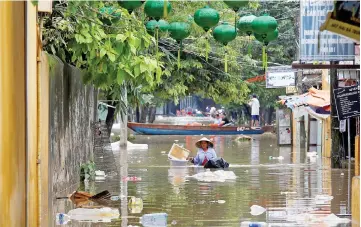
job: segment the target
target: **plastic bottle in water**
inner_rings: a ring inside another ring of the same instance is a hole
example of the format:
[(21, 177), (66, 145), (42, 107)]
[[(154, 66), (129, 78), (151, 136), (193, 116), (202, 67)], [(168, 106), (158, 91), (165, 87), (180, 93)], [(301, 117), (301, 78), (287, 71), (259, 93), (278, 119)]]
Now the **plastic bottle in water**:
[(145, 227), (166, 227), (167, 225), (167, 220), (168, 214), (164, 213), (154, 213), (152, 214), (147, 214), (143, 215), (140, 219), (140, 223)]
[(241, 227), (266, 227), (267, 225), (267, 223), (263, 222), (256, 222), (246, 221), (241, 223)]
[(66, 214), (61, 213), (57, 213), (56, 216), (56, 225), (64, 225), (71, 221), (70, 216)]
[(109, 198), (113, 201), (117, 201), (121, 199), (120, 198), (119, 196), (111, 196), (111, 198)]

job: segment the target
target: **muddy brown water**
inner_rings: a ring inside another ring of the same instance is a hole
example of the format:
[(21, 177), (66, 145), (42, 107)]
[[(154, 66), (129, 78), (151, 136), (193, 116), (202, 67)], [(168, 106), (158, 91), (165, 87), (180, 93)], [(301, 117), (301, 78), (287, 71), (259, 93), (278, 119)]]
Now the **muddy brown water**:
[[(149, 150), (133, 150), (126, 152), (116, 152), (112, 158), (119, 164), (112, 163), (112, 160), (104, 161), (102, 165), (98, 165), (96, 169), (105, 170), (110, 176), (103, 181), (88, 182), (79, 186), (80, 190), (85, 190), (95, 193), (105, 189), (116, 195), (122, 195), (128, 198), (121, 201), (118, 208), (121, 218), (113, 220), (109, 223), (83, 223), (75, 221), (70, 222), (65, 226), (143, 226), (138, 221), (142, 215), (163, 212), (168, 214), (168, 226), (241, 226), (241, 222), (267, 222), (271, 226), (322, 226), (318, 224), (311, 224), (306, 220), (297, 222), (288, 219), (281, 215), (287, 213), (291, 216), (307, 211), (321, 217), (330, 213), (339, 214), (349, 214), (349, 205), (348, 187), (350, 183), (348, 169), (331, 169), (329, 160), (318, 158), (307, 158), (304, 150), (287, 147), (278, 147), (276, 137), (267, 135), (261, 136), (253, 136), (253, 140), (239, 142), (235, 141), (236, 136), (212, 136), (217, 154), (231, 164), (230, 170), (237, 176), (236, 180), (221, 182), (200, 182), (192, 178), (185, 177), (205, 170), (189, 166), (183, 168), (171, 166), (166, 155), (174, 142), (184, 146), (195, 154), (196, 150), (194, 144), (201, 136), (142, 136), (138, 135), (133, 143), (144, 143), (149, 144)], [(54, 200), (53, 209), (55, 213), (67, 213), (74, 206), (67, 200)], [(316, 195), (329, 195), (334, 197), (330, 203), (318, 204), (314, 203)], [(262, 214), (254, 217), (250, 213), (251, 205), (260, 205), (268, 210)], [(143, 200), (143, 206), (129, 205), (130, 195)], [(137, 176), (138, 181), (125, 181), (126, 176)], [(106, 150), (101, 158), (105, 159), (110, 154), (111, 150)], [(114, 177), (114, 172), (110, 173), (112, 166), (119, 173)], [(282, 156), (284, 160), (270, 159), (270, 156), (277, 157)], [(333, 226), (352, 226), (350, 224)]]

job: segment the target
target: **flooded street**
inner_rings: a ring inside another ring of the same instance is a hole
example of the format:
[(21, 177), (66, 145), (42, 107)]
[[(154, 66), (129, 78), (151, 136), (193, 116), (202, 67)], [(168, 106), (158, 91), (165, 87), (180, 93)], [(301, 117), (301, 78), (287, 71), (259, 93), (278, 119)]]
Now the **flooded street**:
[[(144, 214), (159, 213), (168, 213), (167, 226), (251, 226), (247, 222), (265, 222), (271, 226), (351, 226), (351, 224), (338, 225), (332, 222), (327, 225), (315, 224), (315, 220), (331, 214), (350, 214), (349, 183), (348, 169), (331, 169), (329, 161), (314, 157), (307, 157), (305, 151), (292, 152), (291, 147), (278, 147), (276, 137), (268, 134), (260, 136), (254, 136), (251, 141), (236, 141), (236, 136), (217, 136), (213, 137), (217, 155), (224, 158), (230, 165), (229, 171), (233, 171), (238, 178), (221, 182), (204, 182), (188, 177), (206, 170), (189, 165), (186, 167), (172, 166), (168, 160), (167, 154), (174, 142), (192, 151), (192, 157), (196, 154), (195, 142), (202, 137), (196, 136), (136, 136), (136, 140), (131, 142), (138, 144), (149, 144), (149, 150), (132, 150), (127, 153), (114, 152), (114, 157), (110, 149), (105, 150), (103, 154), (95, 154), (95, 159), (101, 159), (96, 168), (105, 171), (108, 176), (104, 180), (86, 183), (78, 189), (95, 193), (105, 190), (110, 190), (111, 194), (126, 198), (119, 202), (119, 211), (121, 218), (113, 220), (107, 223), (82, 223), (72, 220), (66, 226), (143, 226), (138, 222)], [(54, 200), (54, 226), (55, 224), (55, 213), (65, 213), (74, 208), (70, 201), (62, 200)], [(250, 213), (252, 205), (257, 205), (267, 209), (261, 214), (255, 217)], [(120, 159), (120, 166), (116, 165), (115, 161)], [(274, 159), (269, 156), (284, 158)], [(333, 200), (326, 199), (333, 195)], [(117, 171), (121, 174), (114, 176)], [(309, 218), (311, 214), (315, 219)]]

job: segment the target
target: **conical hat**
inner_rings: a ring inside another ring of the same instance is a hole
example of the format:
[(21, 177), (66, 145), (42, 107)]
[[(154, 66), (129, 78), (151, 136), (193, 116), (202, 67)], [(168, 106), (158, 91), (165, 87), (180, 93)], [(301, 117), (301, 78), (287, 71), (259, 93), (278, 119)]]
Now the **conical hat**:
[(209, 147), (213, 147), (214, 145), (212, 141), (205, 137), (201, 138), (201, 139), (197, 141), (195, 145), (197, 146), (195, 147), (201, 148), (201, 145), (200, 145), (202, 141), (204, 141), (209, 142), (207, 143), (211, 146)]

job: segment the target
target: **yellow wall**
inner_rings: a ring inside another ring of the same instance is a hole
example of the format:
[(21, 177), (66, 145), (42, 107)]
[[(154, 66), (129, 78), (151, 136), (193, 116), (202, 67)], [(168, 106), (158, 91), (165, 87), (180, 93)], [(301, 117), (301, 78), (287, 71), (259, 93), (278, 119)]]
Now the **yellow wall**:
[(355, 138), (355, 176), (360, 176), (360, 137), (358, 134)]
[(351, 195), (352, 201), (351, 200), (352, 205), (351, 209), (352, 217), (352, 227), (359, 227), (360, 225), (360, 176), (356, 176), (352, 178), (352, 197)]
[(21, 1), (0, 1), (0, 29), (1, 33), (0, 38), (0, 98), (0, 175), (0, 226), (13, 227), (21, 227), (25, 226), (26, 221), (26, 208), (25, 204), (26, 194), (26, 174), (25, 170), (26, 160), (25, 99), (25, 19), (25, 3)]
[(28, 189), (27, 198), (29, 199), (27, 203), (28, 217), (28, 226), (38, 226), (39, 213), (38, 206), (39, 208), (38, 194), (38, 163), (37, 165), (38, 157), (38, 110), (37, 93), (38, 89), (37, 74), (37, 25), (36, 20), (37, 14), (35, 6), (29, 2), (26, 5), (26, 24), (27, 28), (26, 39), (26, 53), (27, 85), (26, 83), (27, 91), (27, 142), (27, 165)]
[(49, 189), (48, 191), (49, 183), (49, 68), (47, 56), (43, 51), (41, 54), (38, 71), (38, 89), (38, 105), (39, 127), (39, 142), (38, 146), (40, 154), (40, 159), (41, 161), (39, 171), (40, 169), (39, 175), (40, 183), (39, 187), (40, 201), (40, 224), (45, 227), (50, 226), (49, 221), (53, 219), (49, 219), (49, 200)]

